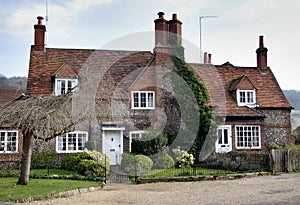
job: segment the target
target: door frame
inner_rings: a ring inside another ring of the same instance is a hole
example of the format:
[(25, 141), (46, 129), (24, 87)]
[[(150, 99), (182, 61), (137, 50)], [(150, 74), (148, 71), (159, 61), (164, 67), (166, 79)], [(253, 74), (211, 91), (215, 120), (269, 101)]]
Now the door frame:
[[(220, 125), (219, 127), (218, 125), (216, 136), (217, 134), (217, 139), (215, 143), (215, 152), (218, 153), (224, 153), (231, 152), (233, 147), (232, 138), (232, 126), (230, 125)], [(221, 146), (219, 145), (218, 130), (222, 129), (221, 130), (227, 129), (228, 131), (228, 143), (227, 147), (226, 145), (223, 146), (222, 144)]]
[(105, 150), (105, 141), (104, 143), (105, 137), (105, 133), (108, 131), (119, 131), (120, 143), (121, 147), (120, 148), (120, 153), (118, 153), (117, 160), (117, 162), (116, 163), (112, 163), (112, 160), (110, 160), (110, 165), (117, 165), (121, 164), (122, 156), (124, 148), (123, 141), (123, 132), (125, 129), (125, 127), (102, 127), (102, 152), (103, 154), (107, 154), (109, 157), (109, 154), (105, 152), (106, 148)]

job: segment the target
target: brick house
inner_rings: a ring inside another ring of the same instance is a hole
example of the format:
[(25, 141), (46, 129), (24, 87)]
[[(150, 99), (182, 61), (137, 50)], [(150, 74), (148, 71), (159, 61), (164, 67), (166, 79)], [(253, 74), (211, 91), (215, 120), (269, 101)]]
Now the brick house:
[[(96, 150), (108, 154), (112, 165), (120, 163), (122, 153), (130, 151), (132, 139), (141, 137), (148, 128), (160, 130), (169, 125), (170, 117), (178, 118), (178, 114), (171, 109), (172, 105), (164, 99), (166, 95), (172, 95), (172, 86), (168, 77), (174, 66), (170, 54), (174, 48), (175, 42), (181, 44), (181, 29), (182, 23), (174, 13), (171, 20), (165, 20), (163, 12), (158, 12), (159, 17), (154, 21), (155, 27), (155, 43), (153, 52), (147, 51), (130, 51), (108, 50), (51, 48), (45, 47), (45, 36), (46, 28), (42, 22), (43, 18), (38, 16), (38, 24), (34, 25), (34, 44), (31, 48), (30, 55), (30, 61), (26, 94), (33, 96), (42, 96), (61, 95), (71, 90), (74, 91), (73, 103), (74, 117), (79, 119), (80, 123), (76, 127), (75, 131), (69, 132), (61, 136), (56, 136), (52, 143), (58, 153), (81, 152), (88, 142), (92, 142)], [(229, 152), (233, 150), (251, 150), (260, 151), (265, 150), (268, 144), (275, 143), (284, 146), (291, 135), (290, 114), (292, 107), (286, 99), (271, 70), (267, 65), (267, 50), (264, 46), (263, 38), (261, 35), (257, 51), (257, 67), (245, 67), (235, 66), (227, 62), (222, 65), (212, 65), (210, 55), (205, 54), (203, 64), (189, 64), (201, 81), (205, 83), (210, 96), (210, 104), (213, 108), (216, 118), (221, 120), (216, 136), (215, 152)], [(180, 119), (175, 119), (175, 126), (180, 126)]]
[[(0, 162), (3, 161), (8, 161), (13, 162), (20, 161), (21, 157), (22, 145), (23, 138), (21, 133), (16, 129), (11, 129), (9, 125), (1, 125), (0, 130)], [(1, 106), (5, 104), (22, 96), (23, 93), (25, 93), (25, 90), (18, 90), (0, 89), (0, 106)]]

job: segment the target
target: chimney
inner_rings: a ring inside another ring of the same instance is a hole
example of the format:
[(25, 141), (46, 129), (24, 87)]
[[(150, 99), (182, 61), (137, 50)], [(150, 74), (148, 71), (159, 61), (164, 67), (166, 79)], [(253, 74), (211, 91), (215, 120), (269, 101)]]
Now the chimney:
[(155, 47), (165, 47), (167, 46), (168, 32), (168, 24), (167, 20), (164, 19), (164, 14), (163, 12), (159, 12), (158, 14), (159, 18), (154, 21), (155, 25)]
[(257, 67), (261, 69), (267, 68), (267, 53), (268, 49), (264, 47), (264, 36), (259, 36), (259, 47), (256, 51), (257, 55)]
[(42, 24), (43, 17), (39, 16), (37, 17), (38, 21), (38, 24), (35, 24), (34, 27), (35, 31), (34, 42), (34, 51), (44, 51), (45, 45), (45, 38), (46, 26)]
[(177, 19), (177, 14), (173, 14), (172, 16), (172, 20), (171, 20), (168, 22), (169, 26), (169, 44), (174, 46), (178, 43), (180, 45), (181, 45), (182, 39), (182, 33), (181, 29), (182, 23), (181, 21)]

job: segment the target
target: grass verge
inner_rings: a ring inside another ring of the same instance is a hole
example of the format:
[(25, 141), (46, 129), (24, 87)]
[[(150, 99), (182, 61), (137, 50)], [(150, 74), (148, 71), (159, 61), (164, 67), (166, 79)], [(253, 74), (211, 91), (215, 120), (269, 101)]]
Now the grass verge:
[(12, 177), (7, 178), (0, 178), (0, 201), (5, 202), (13, 202), (18, 200), (25, 199), (32, 197), (46, 198), (48, 195), (62, 192), (77, 189), (93, 187), (97, 187), (101, 186), (101, 182), (89, 181), (67, 180), (45, 179), (30, 179), (29, 184), (25, 186), (23, 185), (16, 185), (18, 178)]

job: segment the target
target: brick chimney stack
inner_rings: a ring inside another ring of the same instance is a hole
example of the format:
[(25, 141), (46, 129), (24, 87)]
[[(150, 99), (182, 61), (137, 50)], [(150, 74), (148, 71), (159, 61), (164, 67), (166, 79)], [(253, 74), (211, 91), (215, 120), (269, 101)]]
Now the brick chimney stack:
[(38, 24), (35, 24), (34, 27), (35, 31), (34, 42), (34, 51), (44, 51), (45, 45), (45, 37), (46, 27), (47, 26), (43, 25), (42, 21), (44, 18), (40, 16), (37, 17), (38, 21)]
[(177, 19), (177, 14), (173, 14), (172, 16), (172, 20), (169, 21), (169, 44), (175, 46), (178, 42), (180, 46), (181, 45), (182, 39), (182, 33), (181, 29), (182, 23), (181, 21)]
[(256, 51), (257, 55), (257, 67), (262, 69), (267, 68), (267, 53), (268, 49), (265, 47), (264, 46), (264, 36), (259, 36), (259, 47)]
[(155, 47), (165, 47), (167, 46), (168, 38), (168, 22), (165, 18), (164, 20), (164, 12), (159, 12), (158, 14), (159, 18), (154, 21), (155, 25)]

